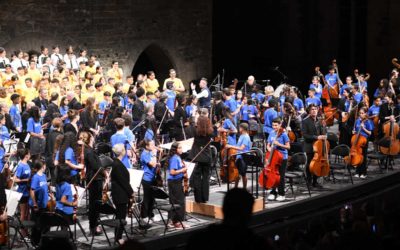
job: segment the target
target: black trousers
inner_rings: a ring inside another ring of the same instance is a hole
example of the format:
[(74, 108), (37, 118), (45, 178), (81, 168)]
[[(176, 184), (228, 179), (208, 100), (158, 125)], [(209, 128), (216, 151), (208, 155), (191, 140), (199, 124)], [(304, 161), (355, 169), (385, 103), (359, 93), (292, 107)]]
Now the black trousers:
[(307, 162), (305, 168), (306, 166), (306, 174), (308, 183), (311, 184), (311, 181), (314, 186), (317, 182), (318, 177), (310, 173), (310, 164), (314, 156), (314, 153), (306, 153), (307, 157)]
[(99, 213), (97, 209), (97, 207), (102, 198), (102, 180), (94, 180), (89, 188), (89, 221), (90, 229), (93, 230), (97, 227), (98, 223)]
[(178, 180), (168, 180), (169, 199), (171, 204), (175, 205), (175, 210), (176, 211), (170, 211), (168, 216), (172, 221), (174, 223), (185, 220), (184, 219), (185, 213), (185, 198), (182, 179)]
[(368, 147), (366, 146), (362, 149), (363, 157), (363, 161), (361, 165), (356, 168), (356, 173), (360, 175), (366, 175), (367, 173), (367, 161), (368, 161), (367, 157)]
[[(287, 165), (288, 160), (286, 159), (287, 160), (283, 160), (281, 167), (279, 169), (280, 178), (280, 182), (278, 186), (278, 195), (284, 196), (285, 194), (285, 176)], [(275, 188), (271, 190), (272, 195), (273, 194), (276, 194), (276, 188)]]
[(120, 226), (115, 229), (115, 241), (116, 241), (122, 238), (123, 231), (124, 229), (125, 221), (127, 214), (127, 203), (122, 203), (120, 204), (116, 204), (116, 219), (120, 221), (119, 225)]
[(150, 218), (154, 217), (153, 209), (154, 207), (154, 201), (155, 203), (153, 192), (153, 187), (155, 184), (154, 182), (152, 183), (142, 180), (143, 192), (144, 195), (141, 209), (141, 217), (143, 218), (150, 217)]
[(195, 202), (202, 203), (206, 203), (209, 199), (209, 185), (210, 171), (211, 163), (202, 163), (198, 162), (192, 174), (193, 188), (194, 192)]
[(39, 210), (35, 211), (32, 207), (31, 210), (31, 221), (34, 221), (36, 225), (36, 226), (32, 228), (31, 237), (32, 243), (33, 243), (38, 246), (41, 238), (41, 234), (42, 230), (44, 232), (48, 230), (48, 229), (41, 228), (43, 227), (39, 224), (39, 219), (42, 213), (46, 212), (47, 210), (47, 208), (39, 208)]

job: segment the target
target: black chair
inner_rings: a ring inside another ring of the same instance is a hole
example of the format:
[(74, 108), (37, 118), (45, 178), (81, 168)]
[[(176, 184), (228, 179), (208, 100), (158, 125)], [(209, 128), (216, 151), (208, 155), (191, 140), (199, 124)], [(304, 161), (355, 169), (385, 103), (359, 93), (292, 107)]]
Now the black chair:
[[(29, 249), (29, 244), (25, 239), (22, 234), (20, 230), (23, 229), (24, 229), (29, 232), (28, 233), (27, 237), (30, 238), (29, 230), (36, 226), (34, 221), (27, 220), (23, 221), (20, 220), (19, 215), (15, 215), (14, 217), (8, 217), (8, 223), (9, 227), (8, 230), (8, 235), (10, 235), (10, 228), (14, 229), (15, 232), (12, 238), (11, 244), (9, 241), (9, 247), (11, 250), (14, 246), (15, 241), (18, 234), (19, 234), (27, 248)], [(9, 239), (10, 241), (10, 236)]]
[[(168, 229), (168, 224), (170, 220), (169, 216), (167, 216), (167, 220), (165, 220), (163, 214), (162, 216), (162, 211), (170, 213), (171, 212), (175, 212), (180, 206), (181, 205), (177, 204), (170, 203), (169, 198), (169, 194), (161, 188), (153, 186), (152, 188), (153, 194), (154, 199), (155, 197), (155, 202), (154, 207), (158, 212), (159, 213), (165, 227), (164, 232), (164, 236)], [(183, 223), (184, 222), (180, 221), (179, 222), (183, 228), (184, 227)]]
[(333, 155), (334, 159), (330, 164), (330, 174), (332, 177), (333, 183), (336, 183), (336, 180), (341, 180), (336, 177), (335, 178), (335, 173), (340, 173), (340, 170), (343, 176), (342, 180), (344, 179), (346, 174), (345, 172), (347, 171), (349, 175), (349, 180), (350, 180), (352, 184), (354, 184), (351, 171), (351, 166), (349, 166), (346, 162), (345, 164), (344, 157), (345, 157), (349, 156), (350, 152), (350, 148), (346, 145), (345, 144), (341, 144), (334, 147), (331, 151), (331, 158)]
[(218, 183), (219, 186), (221, 186), (221, 182), (218, 171), (218, 166), (217, 168), (218, 162), (218, 151), (216, 147), (212, 145), (210, 145), (211, 153), (211, 162), (210, 177), (214, 175), (211, 174), (214, 172), (216, 177), (215, 176), (216, 180), (212, 181), (209, 182), (213, 183)]
[[(97, 208), (99, 212), (100, 215), (98, 220), (98, 224), (100, 225), (109, 245), (110, 246), (111, 246), (111, 242), (109, 238), (105, 229), (105, 227), (109, 227), (114, 229), (115, 230), (120, 227), (121, 223), (124, 226), (123, 231), (128, 239), (129, 239), (128, 233), (127, 232), (125, 228), (125, 226), (127, 223), (125, 220), (115, 219), (115, 212), (116, 214), (115, 208), (111, 205), (107, 203), (101, 203), (101, 201), (98, 201), (98, 205)], [(93, 242), (94, 240), (95, 234), (92, 234), (92, 237), (90, 245), (93, 246)], [(107, 219), (102, 219), (102, 216), (109, 216), (112, 215), (111, 219), (105, 218)]]
[(294, 190), (294, 185), (296, 179), (299, 184), (303, 180), (306, 185), (310, 198), (311, 196), (311, 190), (308, 181), (307, 182), (306, 171), (305, 166), (307, 162), (307, 155), (303, 152), (300, 152), (293, 154), (290, 159), (292, 170), (290, 170), (286, 171), (285, 176), (286, 179), (293, 196), (294, 200), (296, 197)]
[(247, 173), (251, 174), (251, 178), (252, 182), (251, 187), (251, 193), (254, 194), (254, 185), (255, 187), (255, 195), (257, 199), (258, 197), (259, 186), (258, 183), (258, 175), (261, 170), (264, 167), (263, 164), (264, 155), (260, 148), (253, 147), (248, 153), (242, 154), (243, 159), (244, 161), (247, 165), (247, 169), (246, 173)]
[[(43, 245), (44, 244), (43, 240), (46, 239), (62, 239), (67, 240), (71, 243), (73, 244), (73, 235), (69, 225), (69, 222), (61, 215), (54, 212), (43, 212), (39, 218), (39, 225), (36, 225), (39, 227), (41, 234), (41, 242), (39, 243), (39, 247)], [(51, 231), (51, 227), (56, 227), (56, 231)]]
[(383, 147), (387, 148), (391, 146), (390, 139), (388, 138), (382, 138), (377, 142), (378, 148), (376, 152), (369, 153), (367, 157), (369, 161), (367, 162), (369, 163), (373, 160), (377, 160), (380, 171), (382, 171), (382, 169), (386, 169), (386, 173), (389, 169), (393, 169), (394, 163), (394, 156), (390, 155), (386, 155), (382, 153), (381, 152), (381, 147)]

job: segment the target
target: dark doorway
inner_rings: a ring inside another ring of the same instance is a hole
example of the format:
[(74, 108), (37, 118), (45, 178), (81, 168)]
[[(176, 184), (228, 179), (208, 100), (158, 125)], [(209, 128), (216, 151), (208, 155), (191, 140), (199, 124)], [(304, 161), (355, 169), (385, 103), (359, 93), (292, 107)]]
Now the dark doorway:
[(155, 45), (150, 45), (140, 54), (136, 62), (132, 71), (132, 75), (136, 78), (138, 74), (144, 74), (148, 71), (154, 71), (159, 82), (161, 87), (165, 79), (169, 77), (168, 70), (175, 67), (170, 58), (166, 54), (159, 46)]

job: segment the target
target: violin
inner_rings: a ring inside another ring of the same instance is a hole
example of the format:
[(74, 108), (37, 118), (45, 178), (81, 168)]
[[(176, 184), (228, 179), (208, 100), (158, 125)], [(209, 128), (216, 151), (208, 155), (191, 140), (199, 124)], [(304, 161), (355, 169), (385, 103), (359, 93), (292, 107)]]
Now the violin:
[[(314, 152), (314, 156), (310, 163), (310, 173), (314, 174), (316, 176), (328, 176), (328, 175), (330, 171), (329, 159), (329, 155), (328, 154), (330, 149), (330, 145), (327, 139), (318, 139), (318, 140), (314, 142), (313, 147)], [(326, 135), (326, 126), (325, 122), (323, 122), (323, 131), (323, 135)], [(323, 121), (326, 121), (324, 117), (321, 117)]]
[[(389, 141), (389, 147), (384, 147), (380, 146), (380, 150), (383, 154), (388, 155), (397, 155), (400, 151), (400, 140), (396, 138), (399, 132), (399, 124), (394, 121), (387, 121), (382, 126), (384, 134), (384, 138)], [(392, 105), (392, 115), (394, 115), (394, 105)]]
[(278, 150), (276, 150), (275, 142), (276, 142), (283, 132), (283, 131), (282, 127), (278, 132), (272, 144), (271, 151), (266, 153), (265, 158), (265, 165), (259, 176), (258, 181), (259, 185), (267, 189), (269, 189), (274, 188), (278, 186), (280, 182), (280, 178), (279, 169), (281, 167), (283, 160), (283, 154)]
[[(367, 145), (368, 141), (364, 136), (360, 136), (360, 135), (362, 128), (360, 124), (360, 128), (359, 128), (357, 132), (357, 133), (352, 136), (351, 141), (351, 147), (349, 156), (344, 157), (344, 161), (349, 165), (354, 166), (352, 167), (357, 167), (361, 165), (364, 159), (363, 152), (363, 148)], [(361, 123), (362, 124), (364, 124), (365, 120), (362, 120)]]
[(290, 140), (291, 143), (295, 142), (297, 138), (296, 135), (291, 128), (290, 125), (292, 117), (295, 113), (295, 110), (293, 106), (289, 103), (286, 103), (290, 105), (290, 109), (288, 111), (287, 109), (287, 114), (288, 118), (286, 126), (286, 131)]

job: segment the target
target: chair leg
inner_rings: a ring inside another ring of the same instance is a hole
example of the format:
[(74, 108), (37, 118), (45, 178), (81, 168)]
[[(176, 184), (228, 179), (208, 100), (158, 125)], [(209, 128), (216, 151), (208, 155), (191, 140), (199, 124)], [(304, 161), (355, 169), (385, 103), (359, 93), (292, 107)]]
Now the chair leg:
[(294, 198), (295, 201), (296, 199), (296, 197), (293, 186), (293, 178), (290, 178), (289, 181), (290, 188), (293, 196)]
[(354, 184), (351, 171), (350, 166), (351, 165), (347, 165), (347, 168), (349, 175), (350, 180), (351, 182), (353, 186)]
[[(79, 220), (78, 221), (77, 219), (75, 224), (78, 224), (79, 227), (82, 233), (88, 242), (88, 240), (87, 236)], [(75, 229), (75, 233), (76, 235), (76, 231)], [(75, 239), (76, 241), (76, 236)], [(76, 225), (75, 226), (76, 229)]]
[(303, 172), (303, 177), (306, 183), (306, 184), (308, 191), (310, 198), (311, 196), (311, 192), (310, 185), (305, 174)]
[(111, 243), (109, 238), (103, 225), (101, 225), (103, 231), (105, 235), (108, 242), (109, 246), (111, 246)]

